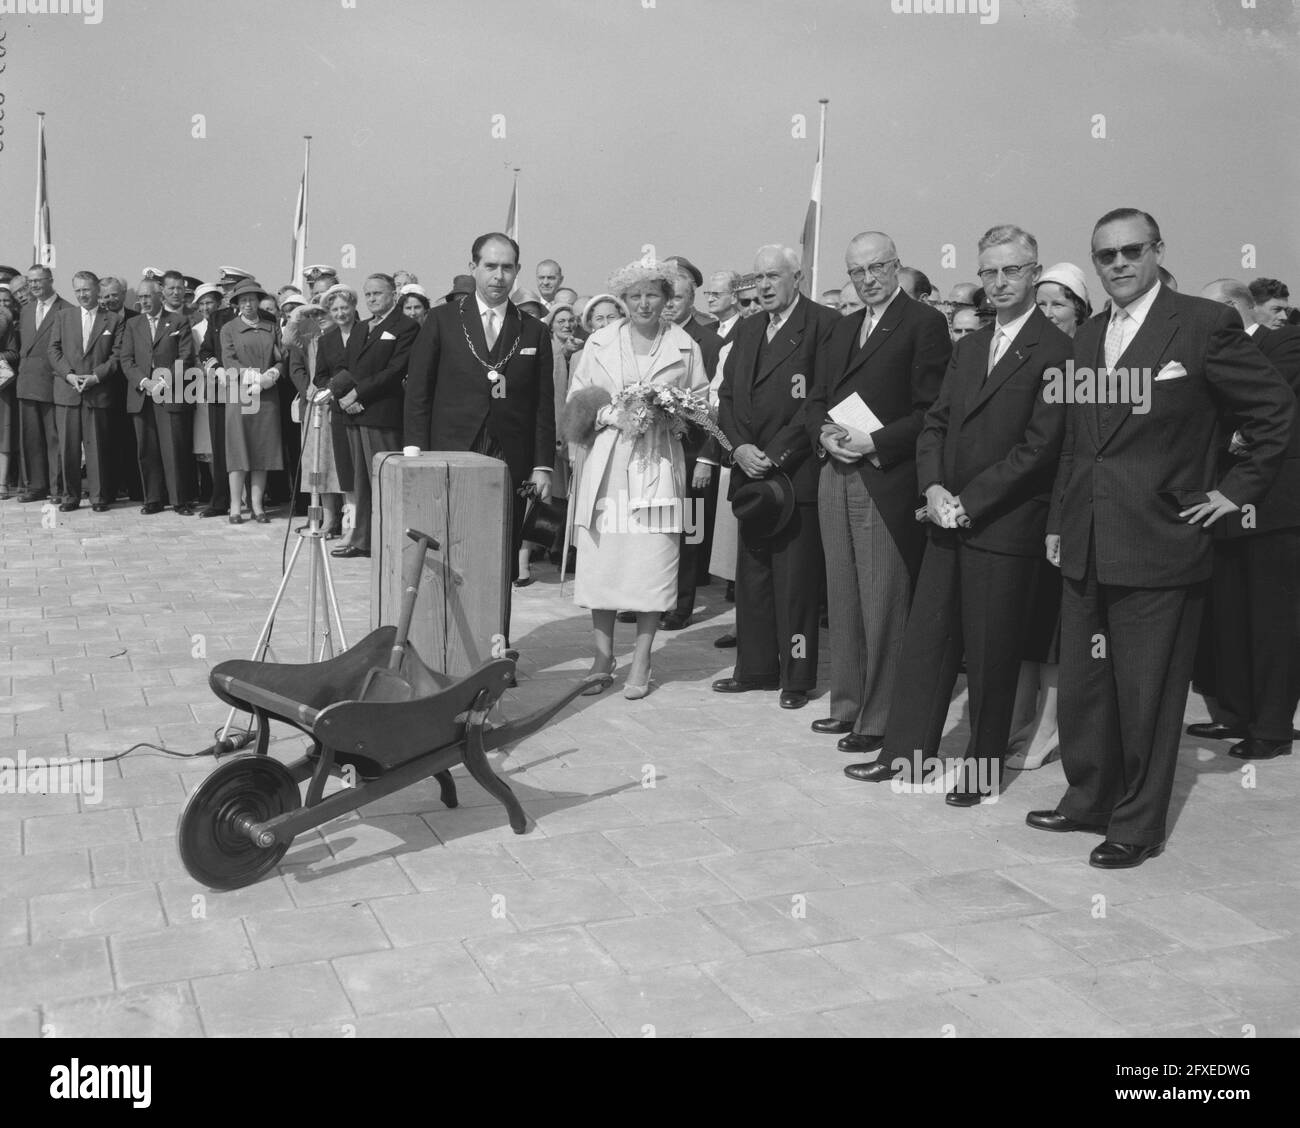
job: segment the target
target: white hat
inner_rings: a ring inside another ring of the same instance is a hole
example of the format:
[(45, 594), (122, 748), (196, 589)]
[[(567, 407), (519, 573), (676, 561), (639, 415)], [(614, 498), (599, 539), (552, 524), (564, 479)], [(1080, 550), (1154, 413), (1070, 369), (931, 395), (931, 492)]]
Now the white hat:
[(289, 292), (284, 295), (279, 304), (281, 309), (286, 309), (292, 306), (304, 305), (307, 303), (301, 293), (295, 292)]
[(224, 297), (224, 292), (219, 286), (211, 284), (203, 284), (195, 290), (193, 299), (195, 304), (208, 294), (213, 295), (220, 299)]
[(399, 295), (404, 296), (412, 294), (418, 295), (428, 301), (428, 295), (422, 285), (415, 283), (407, 283), (400, 288)]
[(161, 281), (165, 272), (156, 268), (148, 267), (142, 269), (141, 280), (150, 280)]
[(1054, 265), (1044, 271), (1035, 288), (1045, 283), (1054, 283), (1065, 287), (1091, 308), (1091, 304), (1083, 271), (1073, 263), (1063, 262)]

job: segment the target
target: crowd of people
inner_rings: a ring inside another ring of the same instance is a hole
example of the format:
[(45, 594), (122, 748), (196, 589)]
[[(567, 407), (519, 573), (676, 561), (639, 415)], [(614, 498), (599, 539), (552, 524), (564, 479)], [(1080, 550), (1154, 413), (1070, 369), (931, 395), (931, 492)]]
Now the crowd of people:
[[(1037, 830), (1103, 834), (1088, 860), (1103, 869), (1137, 866), (1163, 847), (1184, 709), (1193, 678), (1213, 718), (1191, 730), (1249, 761), (1289, 754), (1300, 687), (1300, 459), (1300, 331), (1283, 282), (1216, 278), (1195, 298), (1178, 291), (1154, 217), (1121, 208), (1097, 220), (1089, 253), (1107, 300), (1097, 313), (1082, 268), (1068, 261), (1044, 268), (1035, 237), (1015, 225), (993, 226), (978, 241), (978, 279), (941, 296), (882, 231), (858, 234), (845, 250), (846, 286), (808, 297), (798, 253), (775, 243), (759, 248), (750, 271), (703, 273), (686, 257), (630, 262), (587, 298), (568, 286), (555, 259), (538, 263), (534, 290), (520, 286), (519, 245), (499, 232), (475, 240), (468, 271), (434, 299), (408, 271), (369, 274), (358, 293), (324, 265), (273, 294), (232, 266), (212, 286), (174, 270), (144, 272), (130, 309), (124, 281), (81, 270), (72, 277), (74, 304), (57, 296), (47, 267), (0, 271), (0, 497), (79, 509), (85, 492), (95, 513), (126, 497), (183, 515), (268, 522), (269, 494), (288, 504), (319, 492), (337, 557), (370, 556), (370, 464), (377, 451), (470, 450), (504, 461), (516, 492), (509, 539), (523, 587), (538, 548), (524, 538), (529, 505), (563, 503), (575, 560), (574, 601), (593, 616), (593, 673), (614, 674), (616, 623), (636, 623), (624, 697), (650, 695), (654, 634), (690, 623), (698, 586), (722, 578), (736, 606), (734, 671), (711, 686), (719, 694), (774, 691), (782, 708), (801, 709), (816, 692), (823, 629), (830, 649), (828, 714), (810, 725), (850, 754), (877, 754), (844, 770), (856, 781), (922, 783), (945, 767), (937, 755), (958, 674), (968, 676), (970, 737), (946, 803), (969, 808), (1001, 792), (1003, 773), (1062, 759), (1068, 787), (1056, 808), (1026, 815)], [(660, 393), (712, 409), (706, 425), (685, 427), (671, 413), (630, 410)], [(564, 570), (570, 553), (542, 544)]]

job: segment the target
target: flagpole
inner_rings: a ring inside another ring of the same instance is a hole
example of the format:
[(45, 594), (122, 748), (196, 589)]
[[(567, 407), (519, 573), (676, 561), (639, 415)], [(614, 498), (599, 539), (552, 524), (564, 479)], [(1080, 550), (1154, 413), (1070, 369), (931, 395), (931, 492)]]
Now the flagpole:
[(45, 180), (44, 111), (37, 111), (36, 162), (36, 184), (33, 239), (34, 251), (32, 260), (34, 264), (45, 264), (44, 243), (48, 241), (48, 232), (42, 221), (43, 203), (46, 199), (47, 191)]
[(300, 189), (301, 225), (301, 237), (295, 229), (294, 260), (292, 264), (292, 283), (305, 293), (304, 273), (308, 235), (308, 190), (311, 135), (304, 135), (305, 146), (303, 175)]
[(818, 158), (819, 180), (819, 197), (817, 209), (814, 219), (814, 240), (812, 262), (812, 274), (810, 298), (815, 302), (819, 300), (820, 292), (818, 285), (820, 240), (822, 223), (822, 213), (824, 206), (824, 159), (825, 145), (827, 98), (820, 98), (819, 102), (820, 106), (820, 124)]

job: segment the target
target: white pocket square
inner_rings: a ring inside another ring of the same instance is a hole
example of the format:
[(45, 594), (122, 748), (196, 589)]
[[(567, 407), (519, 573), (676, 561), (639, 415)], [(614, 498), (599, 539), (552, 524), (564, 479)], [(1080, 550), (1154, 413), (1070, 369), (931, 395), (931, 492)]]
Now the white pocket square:
[(1156, 381), (1175, 379), (1187, 376), (1187, 370), (1176, 360), (1165, 365), (1155, 377)]
[(536, 347), (520, 348), (520, 355), (525, 356), (536, 355), (537, 351)]
[(168, 334), (171, 336), (178, 336), (183, 331), (179, 329)]
[(388, 331), (381, 332), (380, 341), (395, 340), (396, 338), (394, 334)]
[(102, 336), (110, 336), (114, 333), (112, 329), (108, 329), (103, 332)]

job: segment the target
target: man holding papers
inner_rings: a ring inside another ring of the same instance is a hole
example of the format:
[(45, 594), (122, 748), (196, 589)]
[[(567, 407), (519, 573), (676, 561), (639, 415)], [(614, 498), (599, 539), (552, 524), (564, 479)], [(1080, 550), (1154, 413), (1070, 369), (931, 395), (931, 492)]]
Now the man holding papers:
[(930, 536), (908, 621), (883, 747), (875, 763), (849, 765), (849, 777), (878, 783), (900, 774), (910, 783), (922, 782), (922, 762), (937, 755), (962, 652), (967, 658), (971, 734), (963, 767), (946, 802), (955, 807), (973, 806), (1000, 790), (1001, 768), (1009, 737), (1021, 656), (1032, 609), (1051, 491), (1064, 432), (1065, 406), (1043, 395), (1045, 374), (1063, 369), (1073, 345), (1035, 306), (1035, 287), (1041, 272), (1035, 238), (1016, 226), (1000, 225), (987, 232), (979, 242), (979, 277), (997, 312), (995, 326), (976, 331), (958, 341), (937, 401), (927, 414), (917, 445), (918, 480), (925, 494)]
[(898, 286), (899, 257), (890, 237), (877, 231), (856, 235), (846, 251), (847, 272), (865, 306), (837, 322), (825, 347), (819, 349), (807, 414), (808, 434), (823, 460), (818, 489), (818, 512), (826, 561), (832, 656), (830, 717), (812, 723), (815, 732), (844, 734), (838, 745), (845, 752), (868, 752), (881, 746), (912, 592), (924, 549), (924, 535), (914, 516), (917, 498), (916, 443), (926, 413), (937, 397), (951, 349), (946, 320), (936, 309), (907, 297)]

